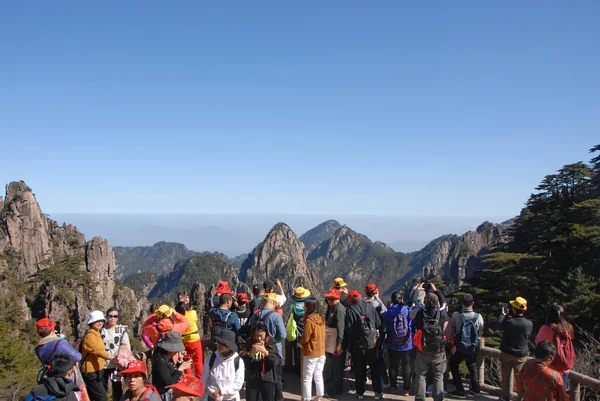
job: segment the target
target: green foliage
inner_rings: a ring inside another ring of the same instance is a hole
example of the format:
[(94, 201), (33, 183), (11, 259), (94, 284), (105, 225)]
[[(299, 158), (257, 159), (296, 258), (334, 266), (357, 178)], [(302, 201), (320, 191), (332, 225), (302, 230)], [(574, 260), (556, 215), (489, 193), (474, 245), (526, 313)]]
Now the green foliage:
[(54, 296), (56, 300), (62, 300), (65, 305), (74, 303), (73, 289), (80, 288), (85, 289), (92, 298), (94, 295), (94, 289), (88, 284), (92, 282), (90, 273), (80, 267), (84, 264), (84, 254), (80, 252), (73, 256), (66, 257), (54, 263), (50, 263), (50, 261), (45, 261), (50, 265), (46, 268), (33, 275), (30, 280), (31, 283), (43, 284), (47, 286), (54, 286), (57, 290)]
[[(580, 162), (563, 166), (557, 173), (546, 176), (532, 195), (511, 229), (512, 240), (497, 252), (482, 257), (486, 269), (476, 273), (463, 289), (473, 293), (482, 311), (488, 316), (488, 336), (494, 336), (495, 317), (500, 314), (501, 304), (517, 296), (522, 296), (529, 300), (528, 316), (539, 326), (544, 322), (546, 308), (553, 303), (563, 304), (571, 322), (588, 331), (597, 333), (600, 329), (600, 315), (596, 312), (600, 306), (598, 291), (600, 287), (600, 193), (598, 185), (600, 172), (600, 156), (592, 160), (593, 166)], [(600, 152), (600, 144), (591, 150)]]

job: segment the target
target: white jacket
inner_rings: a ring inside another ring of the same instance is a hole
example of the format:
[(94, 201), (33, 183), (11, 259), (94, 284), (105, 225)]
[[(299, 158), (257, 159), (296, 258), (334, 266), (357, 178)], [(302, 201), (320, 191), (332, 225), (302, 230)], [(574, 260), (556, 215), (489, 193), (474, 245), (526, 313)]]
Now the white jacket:
[(225, 360), (217, 350), (215, 359), (212, 370), (210, 367), (210, 362), (211, 356), (210, 354), (205, 358), (202, 376), (202, 380), (209, 395), (219, 389), (223, 400), (232, 400), (230, 399), (240, 400), (239, 391), (243, 388), (245, 368), (243, 359), (239, 357), (239, 365), (237, 371), (235, 369), (235, 359), (239, 356), (237, 352)]

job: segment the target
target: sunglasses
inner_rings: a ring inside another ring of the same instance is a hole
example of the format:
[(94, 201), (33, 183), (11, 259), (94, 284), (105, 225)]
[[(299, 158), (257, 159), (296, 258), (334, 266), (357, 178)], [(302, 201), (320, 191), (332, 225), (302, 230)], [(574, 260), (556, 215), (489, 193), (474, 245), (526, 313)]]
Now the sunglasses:
[(118, 315), (108, 315), (109, 318), (117, 318), (120, 316)]

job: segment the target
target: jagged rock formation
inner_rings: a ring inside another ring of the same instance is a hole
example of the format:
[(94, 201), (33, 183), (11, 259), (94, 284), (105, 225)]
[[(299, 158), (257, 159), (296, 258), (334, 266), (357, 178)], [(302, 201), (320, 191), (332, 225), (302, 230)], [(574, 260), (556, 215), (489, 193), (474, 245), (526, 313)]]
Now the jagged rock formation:
[(238, 269), (222, 258), (219, 254), (207, 253), (195, 255), (188, 259), (181, 260), (176, 264), (171, 272), (159, 278), (157, 283), (148, 295), (149, 299), (157, 303), (162, 302), (174, 303), (178, 292), (185, 291), (189, 293), (193, 287), (200, 283), (207, 288), (217, 284), (219, 280), (228, 280), (233, 290), (239, 285)]
[(248, 253), (244, 253), (244, 254), (239, 255), (231, 259), (231, 264), (232, 264), (237, 267), (240, 268), (245, 260), (247, 259), (249, 255)]
[(314, 249), (323, 242), (327, 240), (332, 237), (337, 230), (343, 226), (335, 220), (327, 220), (303, 234), (300, 238), (305, 247), (305, 251), (307, 255)]
[(84, 331), (90, 310), (105, 309), (114, 304), (127, 303), (131, 307), (129, 311), (124, 311), (125, 321), (133, 325), (145, 316), (145, 300), (139, 301), (131, 289), (125, 288), (116, 291), (114, 281), (115, 265), (114, 254), (107, 242), (97, 237), (86, 243), (83, 235), (72, 225), (59, 226), (43, 214), (30, 188), (23, 181), (10, 183), (6, 187), (6, 196), (0, 211), (0, 286), (0, 301), (9, 303), (24, 320), (35, 319), (47, 316), (60, 321), (64, 334), (78, 336)]
[(148, 272), (163, 274), (170, 272), (175, 264), (181, 259), (186, 259), (197, 253), (190, 250), (183, 244), (172, 242), (168, 242), (160, 241), (151, 246), (123, 247), (114, 247), (114, 251), (117, 264), (117, 278), (121, 279), (135, 273)]
[(304, 246), (289, 226), (283, 223), (277, 223), (270, 231), (262, 242), (250, 253), (240, 269), (240, 280), (248, 285), (261, 283), (268, 278), (274, 280), (279, 278), (287, 293), (293, 292), (293, 288), (301, 285), (319, 294), (323, 291), (318, 276), (308, 267), (304, 250)]

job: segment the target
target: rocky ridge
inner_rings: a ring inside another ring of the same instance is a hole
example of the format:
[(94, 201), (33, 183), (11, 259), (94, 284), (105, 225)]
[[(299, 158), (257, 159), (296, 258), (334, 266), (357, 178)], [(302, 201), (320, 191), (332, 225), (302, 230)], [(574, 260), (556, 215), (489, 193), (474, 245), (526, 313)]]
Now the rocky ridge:
[(300, 238), (305, 247), (305, 251), (307, 255), (314, 249), (322, 243), (332, 237), (337, 230), (343, 226), (336, 220), (328, 220), (311, 229), (304, 233)]

